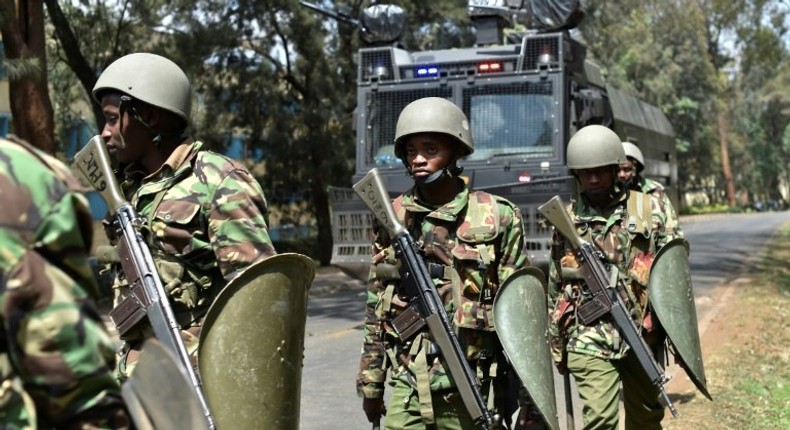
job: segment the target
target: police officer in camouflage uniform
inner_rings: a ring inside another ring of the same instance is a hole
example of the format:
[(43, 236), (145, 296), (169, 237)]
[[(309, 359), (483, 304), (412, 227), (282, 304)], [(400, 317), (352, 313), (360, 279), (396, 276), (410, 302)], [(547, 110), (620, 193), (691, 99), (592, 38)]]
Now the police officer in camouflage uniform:
[[(594, 244), (608, 263), (615, 265), (623, 281), (631, 313), (637, 326), (641, 328), (649, 345), (654, 346), (663, 342), (653, 316), (647, 309), (648, 273), (655, 253), (667, 240), (664, 211), (659, 200), (641, 192), (623, 188), (617, 181), (618, 167), (627, 160), (620, 139), (611, 129), (598, 125), (590, 125), (579, 130), (571, 139), (567, 148), (567, 166), (577, 178), (580, 192), (577, 199), (569, 205), (568, 211), (581, 237)], [(664, 409), (658, 398), (660, 392), (650, 381), (636, 359), (607, 316), (601, 317), (589, 326), (581, 324), (575, 315), (578, 308), (588, 300), (583, 278), (577, 269), (579, 265), (568, 243), (556, 231), (553, 240), (549, 279), (550, 338), (552, 353), (560, 373), (570, 372), (574, 376), (583, 405), (584, 429), (618, 429), (620, 386), (622, 382), (625, 411), (625, 429), (630, 430), (660, 430)]]
[(683, 233), (679, 224), (677, 215), (673, 206), (665, 190), (664, 186), (660, 183), (642, 176), (642, 172), (645, 167), (645, 162), (644, 157), (641, 151), (634, 143), (628, 142), (622, 142), (627, 160), (619, 165), (618, 178), (629, 188), (644, 193), (653, 195), (661, 201), (665, 211), (667, 233), (671, 238), (678, 237), (683, 237)]
[(112, 341), (88, 294), (98, 294), (98, 288), (87, 259), (92, 240), (92, 220), (81, 186), (62, 163), (22, 141), (0, 139), (0, 291), (0, 317), (0, 421), (3, 429), (40, 428), (78, 429), (114, 429), (129, 428), (130, 420), (120, 396), (120, 388), (113, 375), (115, 357)]
[[(412, 102), (401, 113), (396, 126), (395, 153), (403, 162), (416, 185), (392, 202), (399, 220), (422, 247), (426, 264), (457, 330), (459, 341), (471, 366), (481, 380), (482, 394), (492, 399), (500, 415), (510, 415), (506, 401), (519, 387), (508, 386), (508, 367), (494, 329), (491, 312), (494, 296), (502, 282), (517, 269), (529, 264), (520, 210), (508, 200), (488, 193), (471, 190), (459, 176), (461, 171), (457, 161), (473, 152), (472, 136), (466, 116), (456, 105), (446, 99), (429, 97)], [(396, 258), (385, 229), (377, 229), (373, 247), (373, 255), (365, 318), (363, 349), (357, 383), (358, 394), (363, 398), (363, 408), (369, 420), (376, 423), (386, 412), (386, 429), (469, 429), (476, 428), (462, 402), (459, 394), (445, 370), (438, 348), (430, 339), (425, 328), (412, 339), (400, 339), (393, 330), (392, 321), (407, 305), (398, 295), (399, 281)], [(390, 384), (393, 388), (388, 412), (383, 405), (384, 385), (388, 367), (391, 372)], [(539, 419), (526, 406), (520, 413), (520, 427)], [(522, 404), (527, 398), (522, 389)]]
[[(95, 100), (101, 104), (107, 122), (101, 134), (112, 157), (123, 167), (118, 174), (125, 194), (140, 216), (145, 218), (149, 244), (165, 289), (170, 296), (175, 316), (182, 328), (187, 348), (194, 356), (203, 317), (215, 297), (226, 284), (252, 263), (276, 254), (266, 228), (267, 203), (260, 185), (244, 166), (228, 157), (206, 150), (188, 134), (192, 94), (189, 80), (182, 70), (169, 59), (149, 53), (134, 53), (116, 60), (101, 74), (92, 92)], [(137, 359), (140, 340), (152, 334), (144, 327), (126, 339), (119, 365), (119, 377), (126, 377)], [(128, 287), (118, 264), (114, 265), (116, 297), (119, 301), (128, 294)], [(107, 233), (114, 239), (110, 227)]]

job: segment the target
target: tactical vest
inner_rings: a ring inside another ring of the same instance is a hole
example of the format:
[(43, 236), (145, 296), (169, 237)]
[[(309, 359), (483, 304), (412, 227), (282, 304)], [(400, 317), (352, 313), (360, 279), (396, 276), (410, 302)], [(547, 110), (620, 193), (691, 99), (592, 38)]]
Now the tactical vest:
[[(504, 408), (506, 385), (497, 381), (506, 382), (505, 367), (496, 365), (504, 362), (496, 335), (492, 313), (493, 299), (499, 286), (498, 272), (500, 251), (499, 244), (501, 232), (499, 204), (512, 204), (494, 195), (479, 191), (469, 191), (467, 206), (453, 220), (441, 220), (423, 213), (408, 212), (403, 206), (403, 196), (398, 197), (393, 203), (396, 215), (424, 251), (424, 260), (441, 298), (452, 294), (452, 306), (445, 306), (454, 323), (458, 337), (473, 365), (477, 377), (481, 382), (481, 392), (488, 398), (490, 405)], [(412, 343), (387, 349), (388, 359), (394, 364), (393, 377), (406, 378), (418, 394), (423, 421), (427, 426), (433, 423), (431, 389), (447, 389), (452, 386), (433, 386), (428, 372), (439, 349), (424, 332), (415, 337)], [(379, 318), (386, 318), (390, 312), (404, 305), (391, 283), (380, 299)], [(422, 227), (425, 222), (432, 223), (432, 228), (424, 233)], [(404, 368), (399, 365), (409, 366), (414, 372), (414, 380)], [(393, 268), (389, 268), (390, 279), (396, 279)]]
[[(620, 277), (627, 280), (625, 291), (630, 302), (637, 305), (632, 309), (633, 315), (639, 324), (644, 320), (647, 303), (646, 289), (649, 278), (649, 272), (655, 253), (652, 251), (655, 247), (656, 238), (653, 231), (652, 206), (652, 197), (647, 194), (629, 189), (626, 204), (626, 213), (622, 225), (628, 233), (630, 245), (626, 252), (625, 258), (627, 267)], [(588, 229), (583, 236), (587, 241), (591, 240), (591, 233)]]
[[(195, 210), (180, 215), (184, 219), (176, 219), (170, 214), (159, 214), (159, 207), (166, 194), (178, 182), (191, 175), (199, 179), (201, 189), (192, 191), (200, 195), (207, 195), (211, 185), (206, 182), (206, 176), (196, 168), (206, 163), (199, 163), (200, 151), (190, 155), (184, 163), (189, 163), (190, 168), (179, 171), (172, 177), (168, 179), (168, 184), (160, 191), (155, 194), (146, 218), (146, 228), (150, 234), (145, 235), (165, 291), (173, 300), (173, 310), (180, 327), (185, 328), (199, 323), (225, 282), (218, 268), (215, 267), (207, 271), (187, 259), (177, 257), (162, 251), (156, 244), (150, 229), (154, 222), (185, 224), (197, 216), (202, 230), (208, 229), (205, 211), (209, 209), (205, 205), (195, 206)], [(121, 288), (122, 292), (126, 286), (124, 281), (120, 283), (116, 282), (115, 288)]]
[(493, 320), (490, 314), (494, 296), (499, 285), (498, 272), (499, 237), (501, 232), (499, 206), (502, 200), (494, 195), (479, 191), (469, 191), (467, 207), (452, 221), (443, 221), (432, 217), (429, 221), (434, 227), (423, 235), (422, 225), (426, 217), (404, 210), (401, 196), (392, 203), (398, 217), (402, 220), (407, 229), (421, 244), (426, 265), (433, 279), (441, 281), (440, 291), (448, 286), (452, 289), (455, 326), (479, 330), (494, 331)]

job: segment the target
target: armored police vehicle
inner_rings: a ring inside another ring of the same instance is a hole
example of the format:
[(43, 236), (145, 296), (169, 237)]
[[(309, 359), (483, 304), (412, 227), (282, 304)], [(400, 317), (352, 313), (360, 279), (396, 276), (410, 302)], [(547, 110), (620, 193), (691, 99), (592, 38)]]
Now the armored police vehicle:
[[(547, 264), (550, 229), (540, 221), (536, 208), (557, 194), (567, 201), (574, 195), (576, 183), (565, 167), (565, 151), (568, 140), (578, 128), (591, 124), (601, 124), (613, 128), (622, 139), (638, 144), (646, 159), (645, 176), (663, 183), (675, 202), (677, 174), (675, 142), (672, 127), (660, 109), (607, 85), (598, 66), (586, 59), (586, 46), (571, 37), (569, 31), (579, 17), (578, 2), (557, 0), (507, 1), (470, 2), (471, 17), (476, 29), (477, 44), (469, 48), (410, 52), (392, 44), (362, 48), (358, 53), (357, 107), (355, 116), (356, 150), (355, 182), (372, 168), (378, 168), (390, 193), (397, 196), (414, 183), (392, 151), (398, 113), (412, 100), (430, 96), (449, 99), (460, 106), (470, 120), (475, 149), (473, 154), (460, 162), (465, 178), (473, 188), (501, 195), (516, 203), (523, 212), (531, 260), (537, 265)], [(372, 216), (350, 188), (333, 188), (331, 192), (333, 219), (333, 264), (358, 277), (366, 277), (369, 266)], [(531, 30), (506, 39), (504, 29), (518, 19), (529, 21)], [(393, 11), (378, 4), (372, 18)], [(375, 33), (375, 20), (371, 20), (367, 34)], [(566, 6), (559, 25), (556, 12)], [(384, 20), (391, 25), (391, 16)]]

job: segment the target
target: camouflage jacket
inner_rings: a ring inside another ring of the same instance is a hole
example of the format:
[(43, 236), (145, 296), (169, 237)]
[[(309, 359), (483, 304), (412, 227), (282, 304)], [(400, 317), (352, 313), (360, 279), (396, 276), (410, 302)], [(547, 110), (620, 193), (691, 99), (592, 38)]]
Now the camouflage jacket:
[[(0, 139), (0, 283), (0, 335), (0, 421), (5, 429), (29, 425), (33, 428), (80, 428), (88, 424), (114, 428), (129, 423), (120, 396), (119, 385), (113, 376), (114, 358), (113, 343), (90, 297), (99, 291), (87, 259), (92, 239), (92, 220), (82, 188), (65, 165), (28, 145)], [(26, 409), (24, 398), (33, 398), (35, 410)]]
[[(628, 191), (602, 213), (591, 207), (583, 198), (569, 204), (568, 211), (581, 237), (594, 244), (603, 254), (606, 261), (616, 266), (626, 287), (629, 307), (637, 325), (648, 331), (653, 330), (651, 320), (645, 312), (647, 301), (647, 286), (650, 268), (654, 255), (668, 240), (665, 228), (665, 215), (660, 201), (654, 197), (634, 191)], [(563, 362), (565, 352), (570, 351), (606, 359), (620, 359), (626, 353), (627, 347), (608, 316), (602, 317), (589, 326), (581, 325), (575, 316), (576, 308), (587, 300), (587, 293), (580, 276), (576, 275), (574, 269), (580, 265), (562, 235), (554, 232), (549, 271), (549, 309), (551, 313), (549, 331), (552, 354), (556, 363)], [(644, 201), (643, 210), (636, 228), (628, 229), (633, 223), (634, 209), (628, 207), (629, 196)]]
[(661, 201), (664, 208), (666, 220), (666, 230), (670, 240), (673, 238), (683, 237), (683, 233), (675, 210), (662, 184), (653, 180), (639, 176), (638, 178), (637, 191), (653, 195)]
[[(185, 328), (199, 320), (220, 290), (244, 269), (258, 260), (276, 254), (267, 230), (267, 204), (261, 186), (244, 167), (229, 158), (210, 151), (201, 150), (202, 143), (187, 141), (177, 148), (159, 170), (147, 176), (135, 165), (125, 168), (122, 188), (140, 216), (147, 219), (149, 243), (166, 291), (174, 301), (174, 311), (179, 322)], [(127, 286), (120, 267), (115, 265), (117, 300), (128, 295)]]
[[(393, 204), (399, 218), (424, 252), (424, 259), (449, 315), (458, 329), (459, 340), (474, 368), (475, 362), (502, 352), (495, 335), (491, 313), (493, 298), (499, 285), (518, 268), (529, 264), (525, 248), (525, 238), (520, 210), (508, 200), (486, 193), (471, 191), (465, 187), (454, 199), (441, 207), (430, 206), (421, 201), (415, 188), (396, 199)], [(417, 341), (405, 342), (398, 338), (391, 325), (392, 318), (400, 313), (407, 304), (399, 297), (398, 263), (385, 231), (377, 230), (373, 246), (373, 255), (365, 317), (363, 349), (357, 383), (359, 396), (374, 398), (383, 396), (386, 368), (391, 368), (393, 378), (402, 378), (413, 384), (417, 369), (414, 364), (414, 356), (422, 346)], [(427, 351), (431, 391), (454, 387), (442, 365), (442, 358), (435, 351)]]

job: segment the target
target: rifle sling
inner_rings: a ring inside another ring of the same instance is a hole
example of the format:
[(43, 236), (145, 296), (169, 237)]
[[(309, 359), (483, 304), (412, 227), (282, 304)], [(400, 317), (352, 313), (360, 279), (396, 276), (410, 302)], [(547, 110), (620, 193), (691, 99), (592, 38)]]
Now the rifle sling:
[(430, 340), (426, 336), (422, 336), (414, 342), (420, 342), (420, 347), (414, 361), (415, 368), (416, 385), (420, 408), (420, 413), (423, 423), (427, 426), (431, 426), (435, 424), (435, 417), (433, 409), (430, 387), (429, 362), (428, 364), (426, 351), (430, 346)]

